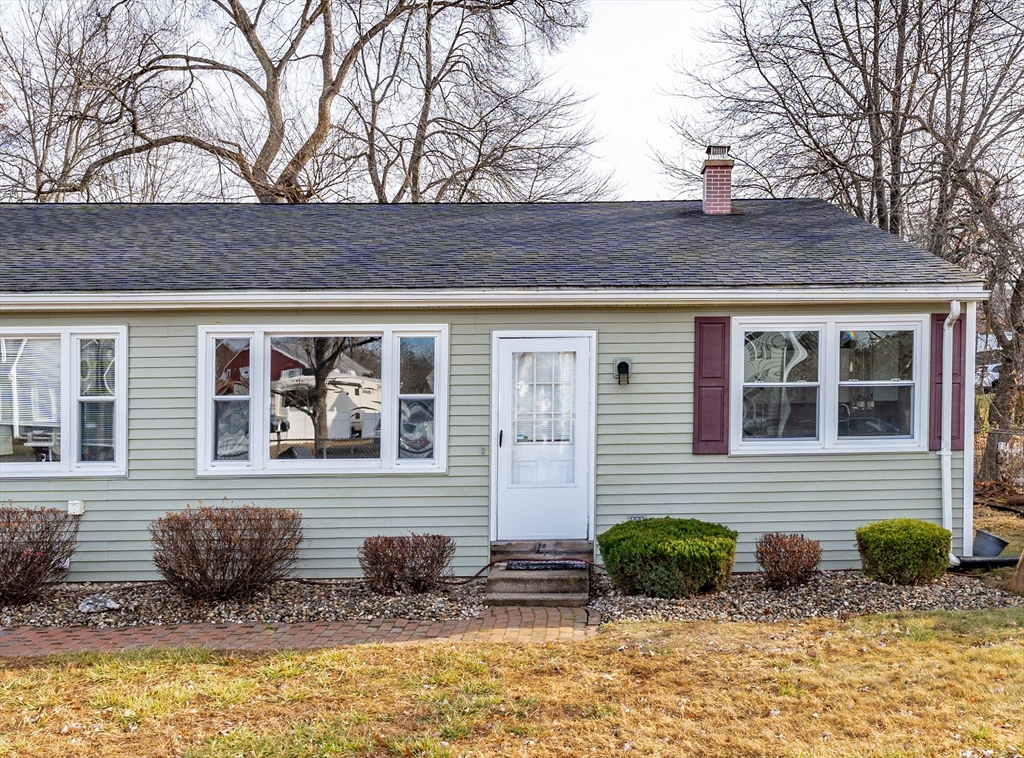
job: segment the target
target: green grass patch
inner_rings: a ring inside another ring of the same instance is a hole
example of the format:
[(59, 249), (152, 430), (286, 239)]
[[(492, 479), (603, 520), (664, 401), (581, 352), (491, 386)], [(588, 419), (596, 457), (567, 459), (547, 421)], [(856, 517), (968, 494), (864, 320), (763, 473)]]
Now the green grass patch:
[(876, 633), (884, 628), (918, 642), (929, 642), (939, 639), (968, 636), (990, 641), (1024, 634), (1024, 606), (980, 611), (931, 611), (887, 614), (859, 617), (848, 622), (861, 631)]
[(288, 733), (265, 734), (246, 728), (240, 728), (225, 735), (219, 735), (207, 740), (204, 745), (185, 751), (183, 758), (283, 758), (330, 758), (334, 756), (351, 756), (366, 755), (374, 746), (364, 738), (350, 736), (348, 725), (341, 722), (335, 722), (330, 724), (314, 723), (299, 723)]

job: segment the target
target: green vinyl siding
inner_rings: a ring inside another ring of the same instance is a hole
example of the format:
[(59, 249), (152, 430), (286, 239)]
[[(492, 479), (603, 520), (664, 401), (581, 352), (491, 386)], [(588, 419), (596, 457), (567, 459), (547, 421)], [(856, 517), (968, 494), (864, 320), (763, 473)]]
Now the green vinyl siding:
[[(128, 324), (128, 476), (105, 478), (3, 479), (0, 497), (20, 505), (65, 507), (68, 499), (85, 500), (79, 550), (72, 562), (72, 580), (140, 580), (157, 578), (150, 559), (147, 525), (154, 518), (189, 504), (252, 503), (300, 509), (308, 535), (301, 570), (308, 577), (357, 576), (356, 548), (367, 535), (442, 532), (457, 539), (456, 573), (470, 575), (488, 561), (490, 502), (491, 333), (497, 330), (597, 330), (596, 456), (596, 532), (634, 515), (695, 517), (724, 523), (740, 531), (737, 571), (753, 570), (753, 543), (765, 531), (799, 532), (822, 541), (827, 569), (858, 566), (852, 533), (861, 523), (904, 515), (941, 523), (939, 457), (931, 452), (778, 456), (692, 456), (693, 318), (698, 315), (746, 315), (771, 313), (773, 309), (733, 308), (621, 308), (480, 309), (368, 311), (171, 312), (37, 317), (4, 313), (4, 326)], [(446, 473), (196, 477), (196, 385), (197, 326), (268, 324), (355, 323), (450, 324), (448, 469)], [(953, 455), (955, 551), (962, 550), (962, 452)], [(628, 386), (619, 386), (612, 374), (613, 357), (630, 356), (634, 369)], [(878, 313), (877, 309), (844, 307), (843, 314)], [(940, 303), (904, 313), (940, 312)], [(821, 310), (791, 309), (775, 312), (821, 314)]]

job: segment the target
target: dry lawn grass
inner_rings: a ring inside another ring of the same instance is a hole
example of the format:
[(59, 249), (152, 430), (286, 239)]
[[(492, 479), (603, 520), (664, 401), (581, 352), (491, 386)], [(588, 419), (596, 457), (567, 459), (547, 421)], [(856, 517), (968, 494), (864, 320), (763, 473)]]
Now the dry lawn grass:
[(1004, 551), (1002, 555), (1020, 555), (1024, 550), (1024, 519), (1013, 514), (976, 504), (974, 515), (974, 525), (976, 529), (984, 530), (997, 535), (1010, 543)]
[[(981, 529), (1000, 536), (1010, 543), (1004, 551), (1002, 555), (1020, 555), (1024, 550), (1024, 519), (1007, 512), (998, 510), (976, 503), (974, 514), (974, 525), (976, 529)], [(1015, 568), (1009, 567), (980, 572), (980, 580), (986, 585), (1010, 592)]]
[(969, 748), (1005, 756), (1012, 747), (1024, 749), (1024, 608), (982, 613), (946, 613), (773, 625), (696, 623), (617, 625), (587, 643), (530, 645), (438, 643), (400, 647), (371, 646), (248, 657), (190, 651), (73, 656), (10, 666), (0, 672), (0, 756), (70, 756), (304, 757), (321, 756), (528, 756), (535, 758), (623, 755), (646, 756), (852, 756), (863, 757), (958, 756)]

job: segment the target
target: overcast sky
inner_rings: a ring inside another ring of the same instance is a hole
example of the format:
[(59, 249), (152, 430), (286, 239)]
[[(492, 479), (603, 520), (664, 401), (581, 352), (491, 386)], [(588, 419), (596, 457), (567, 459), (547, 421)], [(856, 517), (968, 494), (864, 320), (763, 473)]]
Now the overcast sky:
[(664, 185), (652, 155), (653, 148), (672, 152), (673, 140), (665, 122), (678, 101), (664, 93), (675, 88), (673, 68), (679, 61), (694, 58), (698, 52), (697, 32), (713, 20), (713, 12), (699, 0), (591, 0), (589, 29), (550, 63), (556, 71), (556, 79), (572, 85), (582, 94), (590, 94), (595, 132), (604, 139), (598, 147), (599, 154), (621, 187), (621, 200), (671, 199), (672, 195)]

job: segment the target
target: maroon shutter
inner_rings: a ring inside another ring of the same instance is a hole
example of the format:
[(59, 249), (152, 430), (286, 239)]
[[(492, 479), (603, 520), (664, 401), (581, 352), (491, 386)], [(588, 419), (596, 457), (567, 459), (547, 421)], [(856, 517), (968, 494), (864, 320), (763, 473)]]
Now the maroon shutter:
[[(966, 382), (965, 373), (966, 339), (965, 318), (963, 314), (955, 323), (953, 329), (952, 405), (951, 450), (964, 450), (964, 419)], [(932, 314), (931, 333), (930, 408), (929, 450), (939, 450), (941, 446), (942, 370), (943, 327), (947, 314)]]
[(693, 453), (699, 455), (728, 453), (729, 355), (730, 321), (728, 317), (696, 317), (695, 322), (695, 340)]

